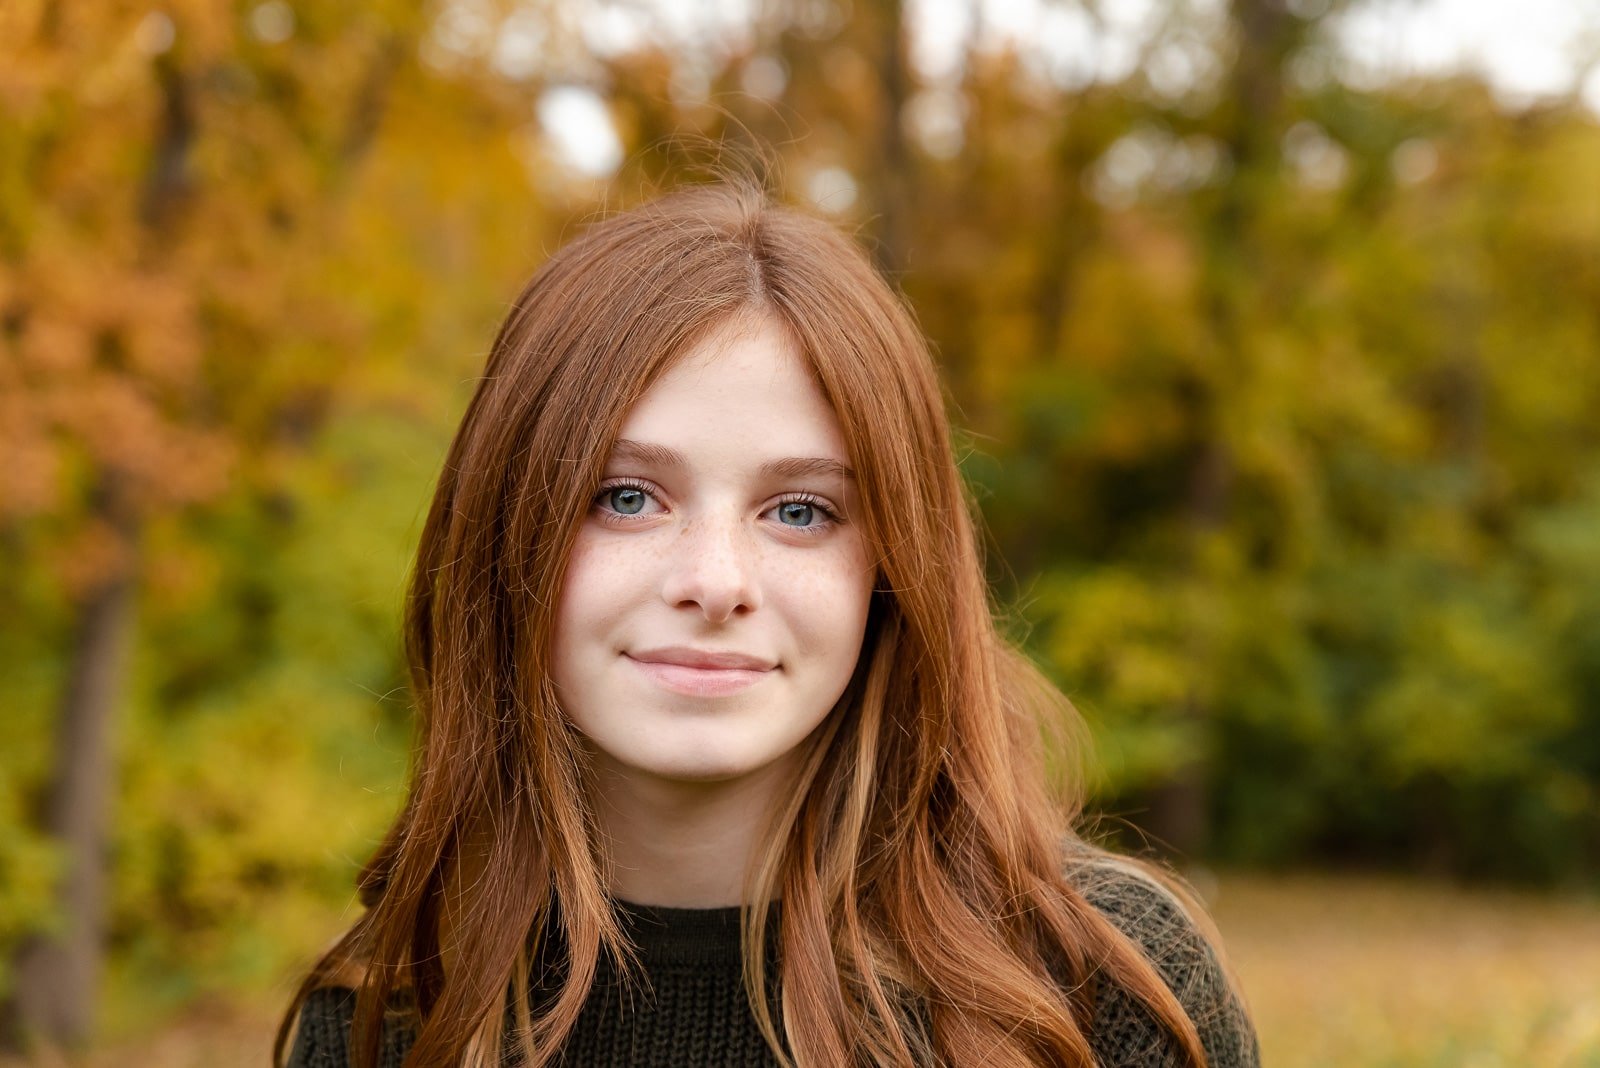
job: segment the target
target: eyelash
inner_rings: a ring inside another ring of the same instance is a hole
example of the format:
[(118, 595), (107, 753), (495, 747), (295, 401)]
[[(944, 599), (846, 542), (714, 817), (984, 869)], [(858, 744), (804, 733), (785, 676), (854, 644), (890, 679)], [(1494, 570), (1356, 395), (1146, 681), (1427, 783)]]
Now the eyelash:
[[(599, 510), (603, 522), (614, 525), (623, 525), (644, 517), (627, 515), (599, 507), (602, 501), (611, 492), (617, 489), (634, 489), (645, 493), (653, 498), (660, 498), (660, 488), (646, 481), (633, 478), (619, 478), (604, 482), (597, 490), (592, 502), (593, 506)], [(825, 532), (841, 521), (839, 516), (820, 498), (808, 493), (793, 493), (783, 497), (772, 507), (780, 507), (790, 504), (802, 504), (810, 506), (823, 516), (824, 522), (804, 527), (798, 527), (781, 524), (787, 529), (806, 536), (815, 536)]]

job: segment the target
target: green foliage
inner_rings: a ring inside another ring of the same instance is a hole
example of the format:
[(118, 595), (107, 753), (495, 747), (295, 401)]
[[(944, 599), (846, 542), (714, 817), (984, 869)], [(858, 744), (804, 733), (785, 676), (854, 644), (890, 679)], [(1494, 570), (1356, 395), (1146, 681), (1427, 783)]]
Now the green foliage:
[(409, 727), (397, 628), (403, 581), (418, 528), (426, 479), (442, 454), (442, 428), (383, 411), (351, 412), (328, 430), (315, 456), (285, 476), (297, 493), (275, 501), (232, 500), (212, 517), (205, 544), (237, 549), (200, 602), (151, 606), (138, 700), (125, 738), (112, 937), (121, 962), (117, 983), (143, 1000), (180, 1002), (202, 991), (268, 984), (326, 935), (330, 902), (348, 901), (355, 875), (400, 801)]
[[(936, 257), (909, 277), (980, 445), (964, 462), (993, 533), (996, 579), (1038, 626), (1029, 645), (1084, 710), (1099, 742), (1101, 800), (1122, 810), (1199, 768), (1213, 854), (1261, 862), (1348, 858), (1530, 880), (1597, 875), (1600, 781), (1595, 772), (1595, 547), (1600, 541), (1591, 475), (1600, 451), (1600, 233), (1592, 190), (1600, 186), (1600, 124), (1571, 107), (1508, 116), (1465, 82), (1409, 92), (1297, 91), (1292, 82), (1250, 138), (1290, 146), (1292, 123), (1314, 121), (1346, 162), (1343, 181), (1324, 187), (1297, 173), (1291, 154), (1253, 158), (1251, 172), (1163, 186), (1160, 173), (1111, 199), (1079, 197), (1111, 130), (1164, 152), (1196, 140), (1239, 152), (1237, 114), (1196, 101), (1181, 117), (1092, 90), (1056, 98), (1058, 135), (1070, 170), (1043, 176), (1007, 126), (1017, 112), (988, 102), (1010, 84), (981, 67), (968, 76), (977, 111), (1006, 116), (992, 127), (970, 126), (975, 167), (953, 173), (930, 167), (921, 196), (966, 210), (941, 214), (925, 243), (987, 248), (960, 263)], [(1014, 329), (1018, 295), (1044, 292), (1063, 307), (1058, 331)], [(1395, 160), (1410, 151), (1431, 160), (1432, 173), (1406, 176)], [(1050, 227), (1068, 225), (1066, 256), (1049, 260)]]
[[(17, 945), (28, 932), (49, 926), (53, 921), (53, 889), (61, 867), (56, 848), (38, 828), (36, 794), (28, 787), (39, 781), (51, 758), (54, 741), (51, 714), (62, 676), (63, 647), (70, 638), (51, 609), (56, 601), (50, 584), (37, 572), (11, 571), (18, 581), (0, 584), (0, 650), (4, 651), (0, 674), (0, 954)], [(0, 998), (10, 987), (8, 970), (0, 956)]]
[(1192, 589), (1184, 590), (1158, 578), (1115, 568), (1105, 568), (1070, 577), (1061, 576), (1037, 588), (1034, 612), (1051, 621), (1042, 648), (1090, 723), (1105, 792), (1113, 795), (1168, 776), (1194, 761), (1206, 742), (1200, 723), (1170, 714), (1194, 698), (1193, 685), (1206, 676), (1186, 638), (1207, 614)]

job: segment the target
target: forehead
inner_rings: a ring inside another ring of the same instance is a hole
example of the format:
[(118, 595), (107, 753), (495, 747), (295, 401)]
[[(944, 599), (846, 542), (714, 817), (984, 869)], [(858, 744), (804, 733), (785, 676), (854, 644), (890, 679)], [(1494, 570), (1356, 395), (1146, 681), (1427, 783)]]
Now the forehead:
[(839, 422), (809, 367), (786, 331), (768, 319), (727, 325), (714, 331), (663, 373), (628, 414), (619, 433), (621, 451), (645, 460), (634, 443), (663, 446), (689, 459), (704, 453), (731, 454), (756, 463), (786, 457), (814, 457), (846, 462), (845, 443)]

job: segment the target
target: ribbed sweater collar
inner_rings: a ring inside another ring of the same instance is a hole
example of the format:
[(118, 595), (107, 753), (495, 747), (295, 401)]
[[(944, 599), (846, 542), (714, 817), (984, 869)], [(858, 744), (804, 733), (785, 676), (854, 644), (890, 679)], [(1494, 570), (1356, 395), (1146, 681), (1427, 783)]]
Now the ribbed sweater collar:
[(614, 903), (623, 928), (638, 950), (642, 963), (649, 971), (661, 967), (726, 967), (737, 971), (741, 968), (740, 908), (736, 906), (716, 908), (678, 908), (644, 905), (619, 900)]

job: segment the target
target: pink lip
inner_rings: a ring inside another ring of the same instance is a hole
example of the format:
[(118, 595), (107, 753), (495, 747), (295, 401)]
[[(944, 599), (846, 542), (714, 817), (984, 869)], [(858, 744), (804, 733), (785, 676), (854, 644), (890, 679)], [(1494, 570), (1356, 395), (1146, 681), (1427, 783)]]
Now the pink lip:
[(767, 671), (776, 665), (772, 662), (736, 652), (700, 650), (688, 647), (670, 646), (627, 653), (630, 658), (640, 662), (676, 665), (702, 669), (740, 669), (756, 671)]
[(625, 655), (645, 675), (664, 688), (684, 695), (705, 697), (724, 696), (740, 691), (763, 679), (776, 665), (739, 653), (717, 653), (678, 647), (642, 651)]

